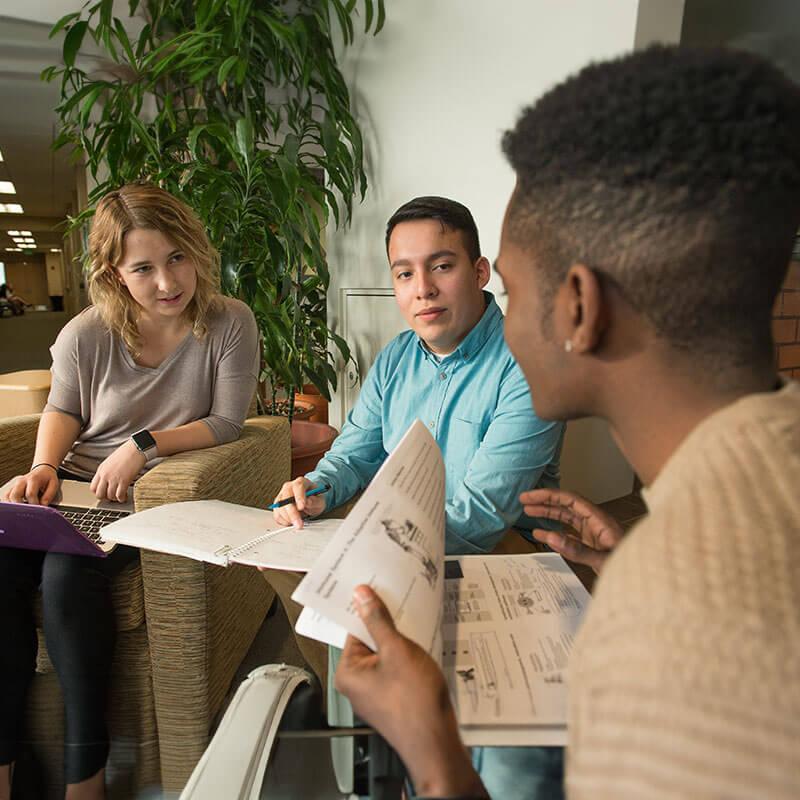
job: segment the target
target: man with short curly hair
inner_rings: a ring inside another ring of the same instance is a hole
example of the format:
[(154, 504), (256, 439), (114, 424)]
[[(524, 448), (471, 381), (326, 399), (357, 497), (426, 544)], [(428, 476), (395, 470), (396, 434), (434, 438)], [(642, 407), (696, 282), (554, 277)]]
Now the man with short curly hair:
[[(585, 68), (527, 109), (503, 143), (518, 180), (507, 209), (497, 266), (509, 294), (505, 336), (528, 381), (538, 414), (549, 419), (603, 416), (644, 483), (649, 515), (626, 535), (593, 505), (559, 489), (523, 493), (526, 513), (561, 519), (575, 527), (576, 536), (537, 530), (535, 535), (558, 551), (603, 570), (570, 664), (570, 704), (566, 786), (570, 799), (765, 798), (786, 800), (800, 796), (800, 593), (800, 386), (777, 376), (770, 329), (771, 309), (785, 276), (800, 215), (800, 89), (764, 60), (731, 50), (657, 48)], [(397, 749), (421, 796), (487, 797), (460, 742), (444, 679), (435, 663), (396, 631), (380, 599), (364, 585), (354, 591), (355, 606), (378, 646), (377, 654), (350, 637), (336, 679), (356, 710)]]

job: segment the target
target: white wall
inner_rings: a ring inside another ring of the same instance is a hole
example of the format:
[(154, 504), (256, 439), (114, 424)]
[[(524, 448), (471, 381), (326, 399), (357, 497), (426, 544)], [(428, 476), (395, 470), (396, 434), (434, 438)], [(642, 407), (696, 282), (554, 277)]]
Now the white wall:
[(678, 43), (681, 39), (681, 32), (684, 15), (685, 0), (639, 0), (635, 39), (635, 49), (642, 49), (653, 43)]
[[(500, 150), (501, 133), (513, 125), (522, 107), (584, 64), (633, 49), (638, 0), (504, 0), (498, 4), (479, 0), (405, 0), (387, 3), (387, 25), (377, 37), (363, 36), (344, 55), (342, 63), (368, 146), (370, 187), (365, 203), (356, 209), (352, 228), (329, 236), (334, 302), (338, 286), (389, 286), (389, 279), (383, 246), (383, 231), (387, 218), (402, 203), (416, 195), (435, 194), (449, 196), (469, 206), (478, 222), (484, 253), (492, 259), (496, 256), (504, 207), (513, 185), (513, 175)], [(330, 310), (334, 322), (339, 312), (334, 303)]]
[[(37, 2), (30, 2), (30, 0), (3, 0), (0, 4), (0, 13), (4, 16), (38, 22), (52, 25), (67, 14), (80, 10), (83, 3), (79, 0), (37, 0)], [(115, 13), (119, 16), (124, 16), (124, 10), (128, 5), (121, 0), (115, 0)]]
[[(386, 220), (399, 205), (416, 195), (437, 194), (452, 197), (469, 206), (478, 222), (484, 254), (493, 260), (497, 254), (503, 213), (513, 185), (513, 174), (499, 149), (502, 132), (513, 125), (521, 109), (549, 88), (590, 62), (629, 52), (640, 42), (678, 40), (683, 0), (506, 0), (493, 4), (482, 0), (405, 0), (387, 3), (387, 25), (377, 37), (363, 36), (343, 56), (341, 62), (365, 136), (370, 184), (367, 200), (355, 210), (351, 229), (328, 232), (332, 282), (329, 298), (329, 318), (334, 327), (341, 327), (340, 289), (390, 287), (383, 238)], [(584, 420), (570, 426), (562, 461), (565, 485), (582, 492), (597, 502), (630, 492), (634, 475), (614, 444), (606, 426), (598, 420)], [(360, 356), (374, 353), (379, 340), (390, 339), (394, 326), (387, 323), (367, 337), (363, 329), (372, 315), (354, 321), (351, 309), (347, 325), (360, 333), (352, 343)], [(345, 393), (340, 390), (331, 407), (331, 424), (340, 425), (345, 411)], [(488, 288), (498, 290), (500, 281), (493, 278)]]

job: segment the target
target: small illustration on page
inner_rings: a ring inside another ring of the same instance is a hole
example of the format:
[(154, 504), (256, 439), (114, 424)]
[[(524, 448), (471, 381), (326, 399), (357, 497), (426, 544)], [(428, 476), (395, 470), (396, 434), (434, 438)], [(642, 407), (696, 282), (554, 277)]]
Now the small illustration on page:
[(503, 599), (504, 614), (515, 619), (521, 616), (539, 616), (578, 617), (581, 612), (581, 606), (572, 587), (560, 575), (537, 564), (514, 565), (510, 560), (506, 568), (498, 580), (499, 591)]
[(428, 551), (422, 545), (422, 536), (420, 528), (407, 519), (403, 522), (398, 522), (390, 518), (381, 520), (384, 531), (390, 540), (417, 559), (421, 564), (423, 576), (433, 590), (435, 587), (439, 572), (439, 568), (436, 564)]
[(492, 709), (491, 713), (496, 718), (500, 716), (502, 708), (498, 680), (498, 669), (504, 671), (508, 680), (508, 672), (496, 634), (492, 632), (470, 634), (468, 639), (445, 642), (443, 657), (444, 666), (453, 665), (451, 674), (455, 673), (458, 685), (456, 689), (457, 695), (465, 694), (474, 712), (483, 704)]
[(478, 689), (475, 677), (475, 667), (469, 667), (464, 669), (456, 669), (456, 673), (462, 683), (462, 687), (469, 697), (473, 711), (477, 711), (478, 707)]
[(454, 624), (461, 622), (491, 622), (493, 618), (486, 596), (485, 591), (475, 584), (469, 583), (463, 586), (461, 581), (450, 580), (445, 582), (444, 612), (444, 619), (447, 624)]

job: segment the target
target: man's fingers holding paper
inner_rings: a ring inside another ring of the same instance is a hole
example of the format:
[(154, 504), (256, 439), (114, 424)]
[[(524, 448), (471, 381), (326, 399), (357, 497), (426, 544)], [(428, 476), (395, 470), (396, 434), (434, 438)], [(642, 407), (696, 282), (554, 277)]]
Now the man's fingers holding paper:
[(399, 637), (390, 614), (382, 600), (369, 586), (362, 585), (355, 588), (353, 597), (359, 616), (379, 649), (390, 642), (392, 636)]

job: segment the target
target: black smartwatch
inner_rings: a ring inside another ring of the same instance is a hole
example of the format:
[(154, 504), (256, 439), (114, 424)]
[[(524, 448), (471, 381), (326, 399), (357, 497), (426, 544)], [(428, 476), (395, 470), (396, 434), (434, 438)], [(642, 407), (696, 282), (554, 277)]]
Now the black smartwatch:
[(147, 462), (157, 457), (157, 447), (155, 439), (148, 430), (144, 429), (133, 434), (131, 438), (137, 449), (144, 454)]

